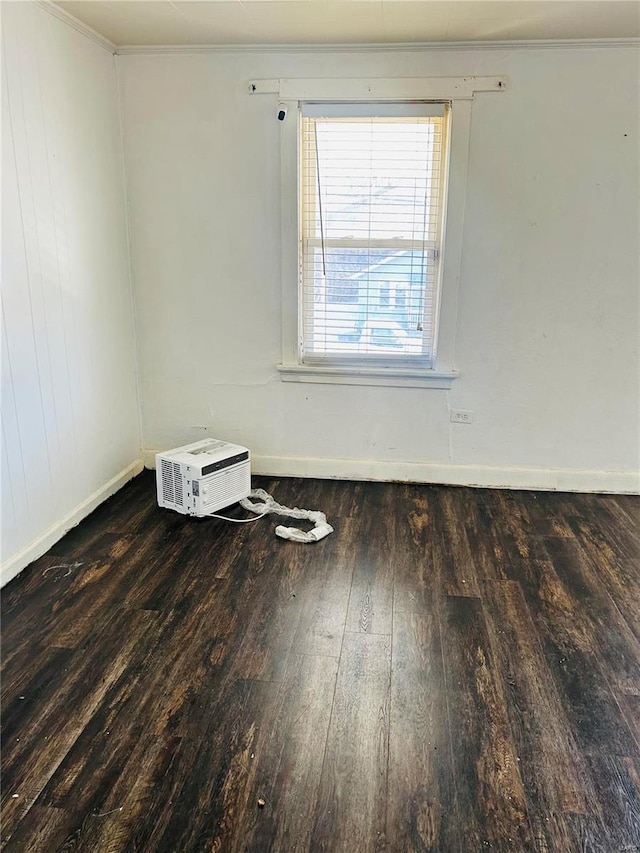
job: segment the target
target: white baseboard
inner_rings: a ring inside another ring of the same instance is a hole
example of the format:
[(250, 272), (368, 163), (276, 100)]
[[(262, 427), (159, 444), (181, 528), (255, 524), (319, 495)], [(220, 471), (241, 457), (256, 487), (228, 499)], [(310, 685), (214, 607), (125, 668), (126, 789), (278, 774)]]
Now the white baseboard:
[[(554, 469), (482, 466), (364, 460), (328, 459), (305, 457), (251, 456), (252, 474), (263, 475), (355, 480), (394, 481), (511, 489), (640, 494), (640, 473), (635, 472), (570, 469)], [(145, 450), (143, 454), (145, 467), (154, 469), (156, 450)]]
[(29, 564), (43, 555), (70, 529), (74, 527), (102, 503), (143, 470), (143, 459), (137, 459), (111, 479), (103, 486), (92, 494), (84, 501), (16, 554), (2, 564), (0, 571), (0, 586), (4, 586)]

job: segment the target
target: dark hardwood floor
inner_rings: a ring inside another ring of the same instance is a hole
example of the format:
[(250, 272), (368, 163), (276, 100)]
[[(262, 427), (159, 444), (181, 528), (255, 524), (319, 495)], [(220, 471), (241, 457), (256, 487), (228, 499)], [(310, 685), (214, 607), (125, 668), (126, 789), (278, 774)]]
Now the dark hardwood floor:
[(193, 519), (156, 507), (153, 476), (147, 471), (112, 498), (2, 590), (2, 844), (5, 851), (194, 851), (343, 851), (347, 853), (382, 851), (613, 853), (640, 849), (640, 498), (604, 496), (254, 477), (283, 504), (324, 510), (336, 533), (313, 546), (276, 539), (274, 516), (248, 525)]

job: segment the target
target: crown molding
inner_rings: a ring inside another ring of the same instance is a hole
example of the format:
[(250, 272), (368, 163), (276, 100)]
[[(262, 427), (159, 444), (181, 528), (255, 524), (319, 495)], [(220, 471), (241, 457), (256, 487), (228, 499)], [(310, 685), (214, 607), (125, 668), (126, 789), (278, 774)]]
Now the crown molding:
[(609, 39), (521, 40), (393, 43), (339, 44), (252, 44), (218, 45), (213, 44), (191, 45), (124, 45), (114, 48), (117, 55), (151, 55), (200, 54), (244, 52), (251, 53), (319, 53), (345, 52), (350, 53), (444, 51), (477, 50), (517, 50), (627, 48), (640, 46), (640, 38), (613, 38)]
[(112, 54), (116, 54), (116, 45), (108, 39), (84, 23), (49, 0), (33, 0), (36, 5), (69, 26)]
[(162, 45), (117, 45), (113, 42), (57, 5), (53, 0), (32, 0), (35, 4), (113, 54), (123, 55), (152, 55), (230, 53), (325, 53), (340, 52), (351, 53), (396, 52), (487, 50), (582, 49), (595, 48), (627, 48), (640, 46), (640, 38), (571, 39), (467, 41), (433, 41), (398, 43), (274, 44), (202, 44)]

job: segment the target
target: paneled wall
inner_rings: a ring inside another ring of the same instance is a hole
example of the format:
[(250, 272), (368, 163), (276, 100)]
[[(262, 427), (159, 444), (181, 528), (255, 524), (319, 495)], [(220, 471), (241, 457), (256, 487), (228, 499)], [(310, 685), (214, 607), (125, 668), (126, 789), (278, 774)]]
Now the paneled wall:
[(114, 58), (109, 52), (32, 3), (2, 3), (2, 390), (2, 582), (47, 549), (61, 534), (136, 471), (140, 450), (134, 332), (128, 253), (123, 164)]

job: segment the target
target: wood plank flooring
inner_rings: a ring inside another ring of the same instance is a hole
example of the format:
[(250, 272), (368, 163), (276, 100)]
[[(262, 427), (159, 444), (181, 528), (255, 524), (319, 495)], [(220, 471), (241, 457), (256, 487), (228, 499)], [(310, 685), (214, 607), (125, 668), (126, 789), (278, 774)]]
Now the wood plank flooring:
[(81, 851), (117, 853), (274, 851), (479, 853), (486, 850), (549, 853), (619, 853), (640, 850), (640, 499), (634, 497), (518, 492), (394, 484), (253, 478), (284, 504), (324, 510), (336, 533), (313, 546), (284, 542), (274, 537), (275, 518), (246, 525), (186, 518), (156, 506), (153, 475), (145, 471), (2, 590), (2, 849), (8, 851)]

